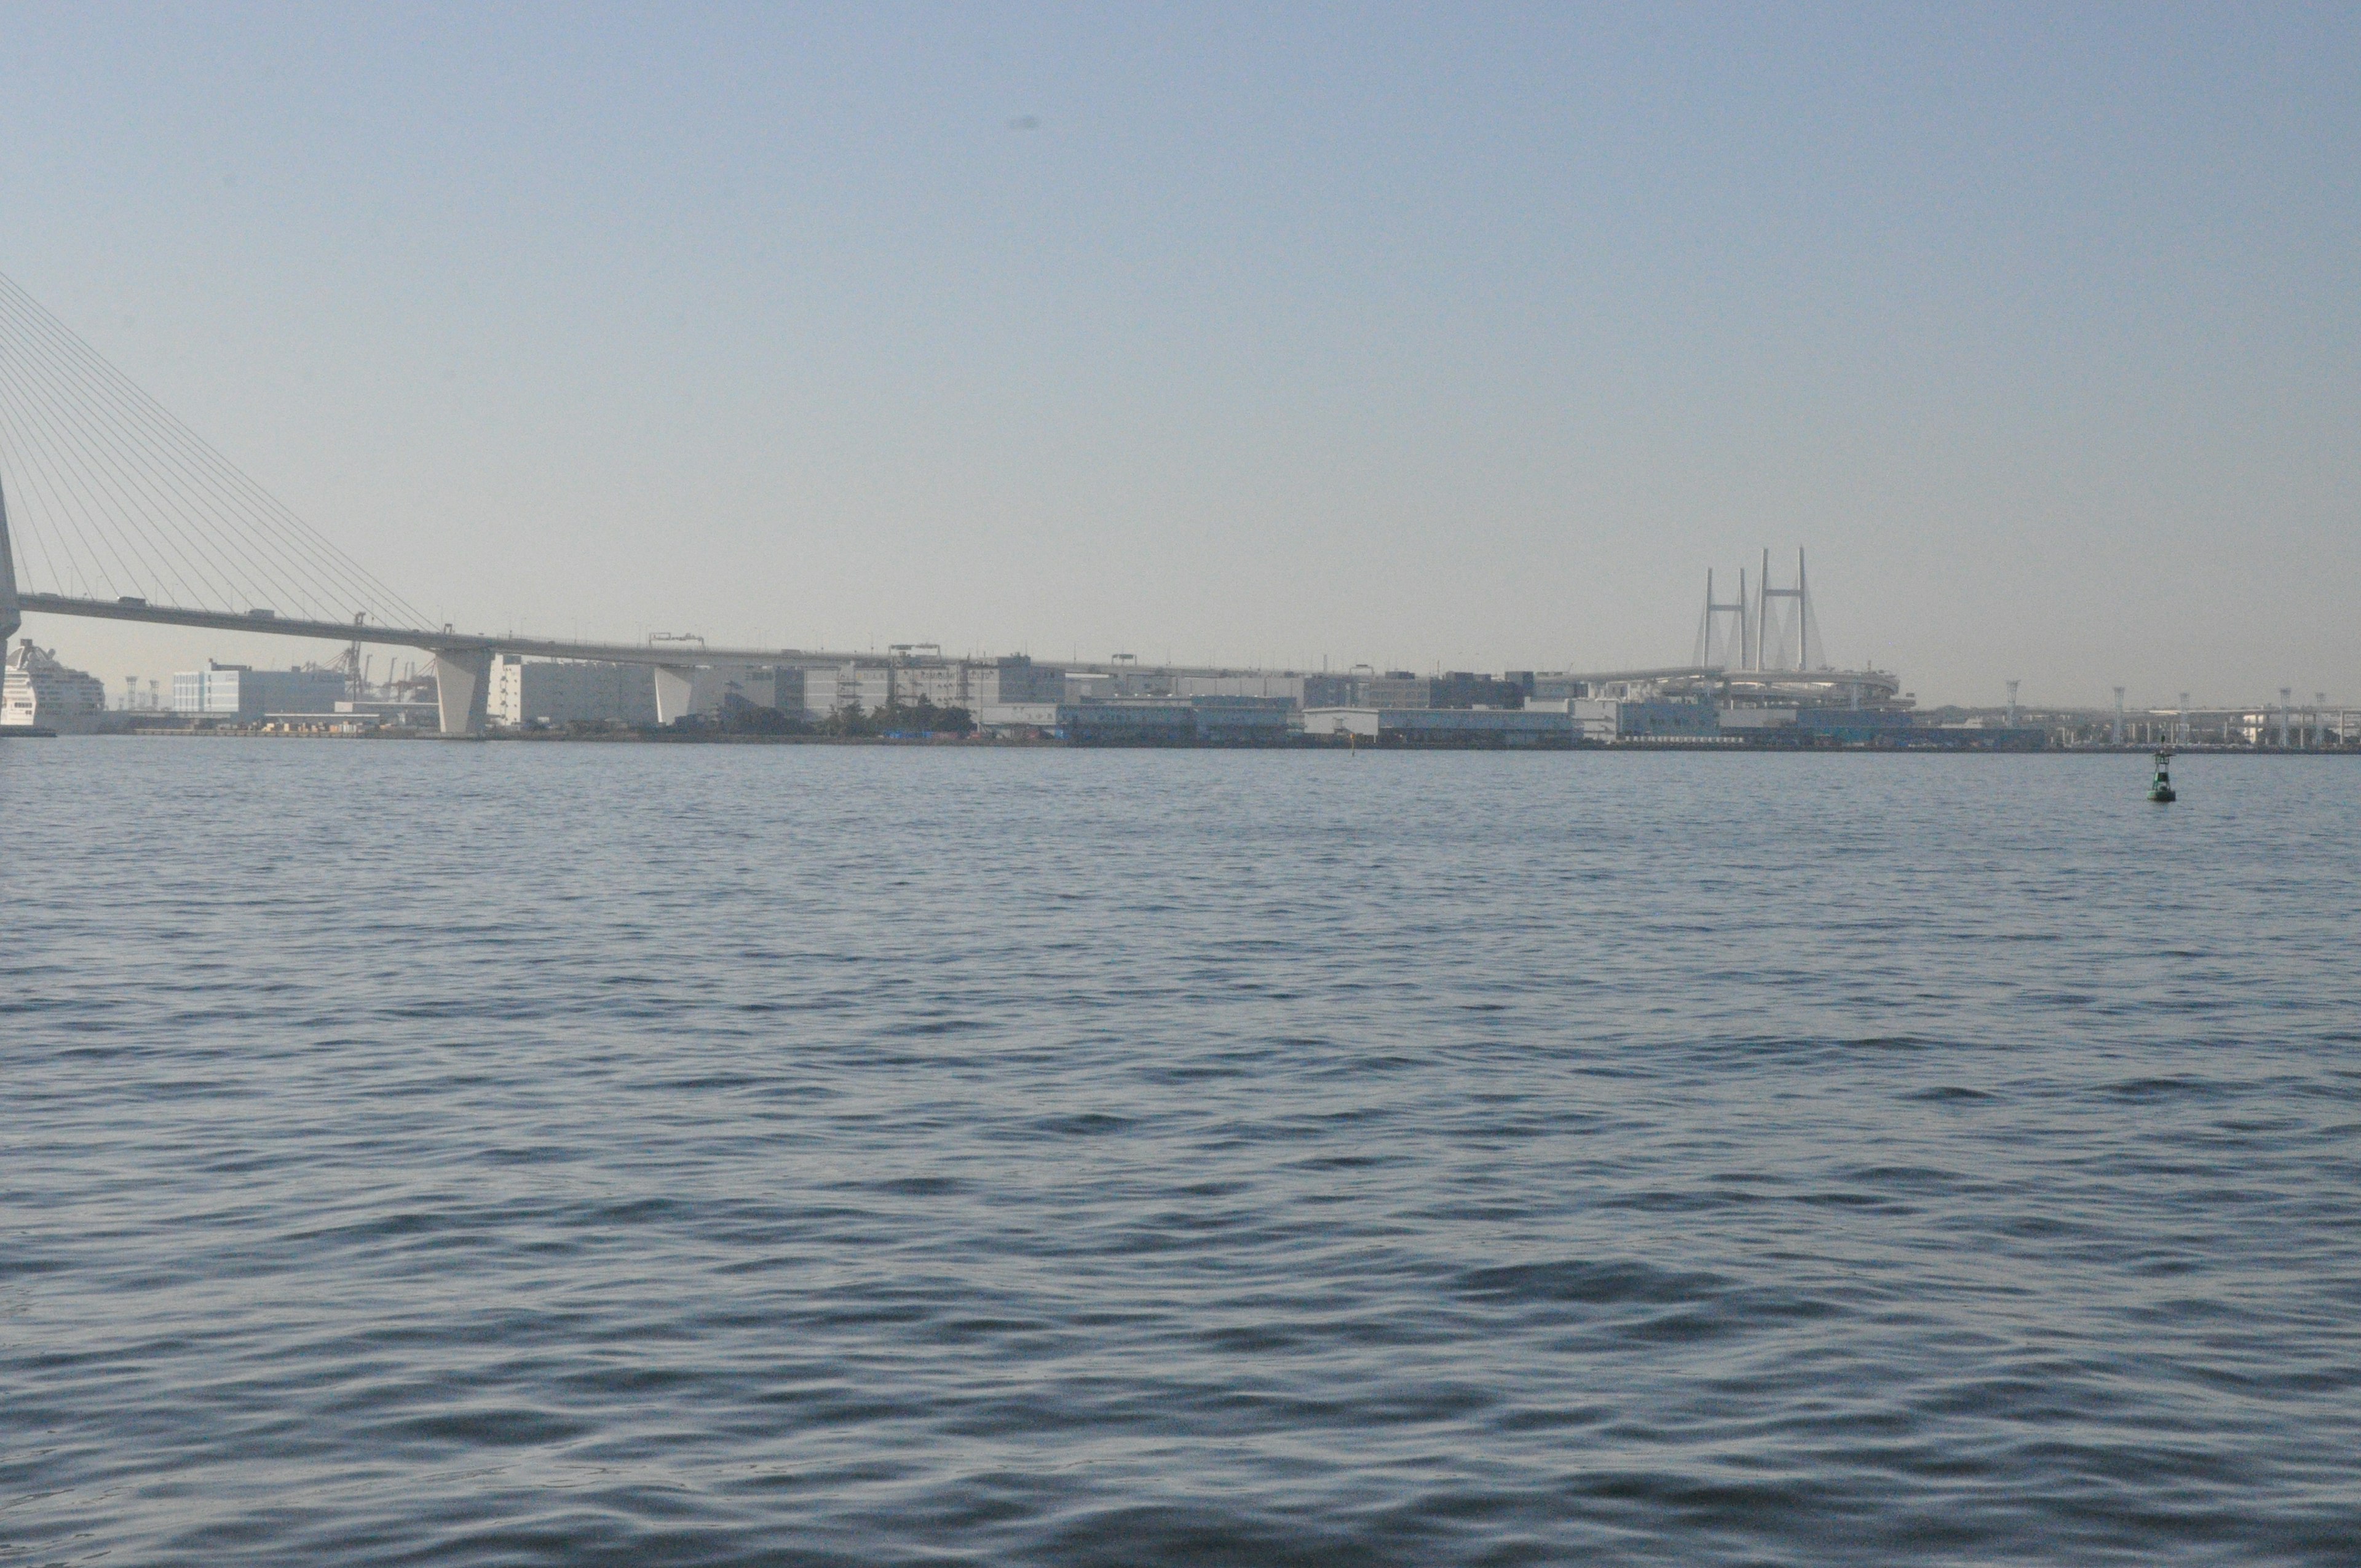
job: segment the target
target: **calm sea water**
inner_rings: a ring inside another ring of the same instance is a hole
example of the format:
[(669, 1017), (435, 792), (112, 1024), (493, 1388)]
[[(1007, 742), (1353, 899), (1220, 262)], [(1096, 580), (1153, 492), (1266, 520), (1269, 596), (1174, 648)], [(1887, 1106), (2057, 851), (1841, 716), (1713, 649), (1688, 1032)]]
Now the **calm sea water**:
[(2340, 760), (2184, 758), (2180, 805), (2149, 806), (2141, 757), (1413, 756), (70, 740), (0, 749), (0, 1561), (85, 1563), (2321, 1563), (2361, 1562), (2361, 766)]

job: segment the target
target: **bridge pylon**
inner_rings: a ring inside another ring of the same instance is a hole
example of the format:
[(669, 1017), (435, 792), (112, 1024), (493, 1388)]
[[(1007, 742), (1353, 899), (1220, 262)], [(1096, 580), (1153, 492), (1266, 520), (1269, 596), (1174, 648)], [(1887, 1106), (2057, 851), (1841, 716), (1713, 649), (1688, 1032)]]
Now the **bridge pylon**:
[(653, 682), (659, 723), (667, 725), (692, 710), (697, 670), (695, 666), (658, 665), (653, 668)]
[(488, 698), (492, 652), (489, 648), (433, 649), (440, 731), (445, 737), (480, 737), (487, 728)]
[(21, 611), (14, 573), (13, 557), (5, 504), (5, 483), (0, 483), (0, 652), (5, 652), (6, 642), (21, 627)]

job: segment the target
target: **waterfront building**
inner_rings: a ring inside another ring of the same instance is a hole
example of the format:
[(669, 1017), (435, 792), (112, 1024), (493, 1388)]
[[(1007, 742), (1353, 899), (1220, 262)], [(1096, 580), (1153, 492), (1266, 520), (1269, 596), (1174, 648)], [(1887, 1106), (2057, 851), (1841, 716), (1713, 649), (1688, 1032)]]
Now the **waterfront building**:
[(1027, 704), (1061, 701), (1065, 696), (1067, 672), (1061, 667), (1035, 664), (1028, 655), (1016, 655), (997, 659), (989, 671), (992, 685), (988, 695), (979, 686), (976, 693), (977, 703)]
[(1718, 710), (1710, 700), (1644, 700), (1622, 699), (1611, 703), (1617, 740), (1676, 740), (1691, 741), (1719, 738), (1721, 732)]
[(1068, 672), (1064, 678), (1065, 700), (1071, 702), (1130, 699), (1171, 699), (1180, 695), (1177, 690), (1178, 679), (1171, 672), (1151, 668), (1123, 668), (1091, 672)]
[[(999, 695), (999, 668), (995, 663), (960, 661), (906, 663), (871, 673), (884, 679), (870, 684), (882, 693), (883, 700), (905, 707), (925, 703), (939, 707), (961, 707), (972, 712), (985, 703), (1004, 700)], [(863, 707), (873, 707), (882, 704), (868, 700)]]
[[(514, 729), (589, 722), (650, 727), (660, 722), (654, 672), (649, 665), (604, 662), (544, 660), (501, 654), (494, 659), (488, 693), (488, 716), (492, 722)], [(738, 702), (757, 708), (774, 708), (798, 718), (806, 714), (807, 672), (801, 667), (733, 663), (686, 666), (690, 684), (682, 714), (711, 716)], [(818, 684), (832, 697), (835, 672), (828, 670)]]
[(1174, 695), (1186, 697), (1236, 697), (1282, 700), (1299, 707), (1351, 706), (1355, 699), (1356, 681), (1346, 675), (1290, 673), (1177, 676), (1174, 682)]
[(652, 695), (647, 718), (622, 720), (629, 723), (654, 723), (686, 717), (712, 718), (737, 703), (761, 708), (774, 706), (777, 685), (774, 666), (734, 663), (688, 667), (689, 681), (684, 707), (677, 712), (668, 712), (654, 697), (656, 676), (653, 671), (643, 669), (641, 673)]
[(1799, 710), (1796, 707), (1757, 706), (1721, 706), (1718, 711), (1718, 724), (1723, 732), (1761, 735), (1795, 728), (1797, 722)]
[(60, 733), (86, 732), (100, 726), (105, 711), (104, 683), (95, 676), (64, 666), (51, 651), (40, 649), (27, 637), (5, 659), (5, 683), (0, 683), (0, 726), (41, 728)]
[(974, 711), (980, 728), (988, 735), (1017, 739), (1061, 739), (1076, 744), (1166, 745), (1283, 745), (1296, 733), (1296, 708), (1285, 698), (1202, 696), (1194, 698), (1115, 698), (1060, 703), (991, 704)]
[[(810, 667), (798, 672), (804, 683), (798, 710), (782, 700), (780, 708), (818, 719), (856, 705), (866, 714), (892, 705), (906, 707), (926, 704), (980, 714), (985, 707), (1061, 703), (1074, 698), (1064, 668), (1035, 664), (1028, 656), (1016, 655), (990, 660), (963, 660), (929, 657)], [(1112, 693), (1112, 676), (1103, 683)]]
[(1521, 708), (1531, 690), (1530, 674), (1522, 680), (1500, 678), (1466, 672), (1452, 672), (1429, 682), (1426, 706), (1436, 708)]
[(1093, 701), (1060, 705), (1060, 729), (1065, 738), (1075, 744), (1189, 744), (1198, 740), (1196, 711), (1187, 701), (1152, 698)]
[(1209, 745), (1270, 745), (1286, 743), (1300, 729), (1300, 707), (1296, 701), (1285, 696), (1202, 695), (1187, 699), (1193, 714), (1197, 742)]
[(847, 663), (834, 666), (807, 667), (804, 672), (804, 696), (806, 716), (817, 720), (855, 707), (866, 714), (886, 705), (893, 692), (892, 672), (884, 666)]
[(791, 718), (803, 716), (807, 711), (807, 673), (804, 668), (793, 666), (775, 666), (771, 673), (771, 699), (768, 706)]
[(1305, 710), (1301, 719), (1308, 737), (1355, 738), (1381, 745), (1448, 747), (1564, 749), (1576, 745), (1582, 734), (1574, 716), (1562, 708), (1455, 708), (1424, 707), (1389, 709), (1363, 707)]
[(1034, 740), (1052, 736), (1059, 730), (1060, 704), (1055, 701), (991, 704), (974, 710), (978, 725), (985, 734), (999, 738)]
[(439, 706), (432, 700), (422, 701), (400, 697), (381, 697), (343, 701), (336, 705), (336, 714), (368, 719), (377, 727), (408, 729), (425, 730), (439, 729)]
[(488, 714), (492, 722), (517, 729), (539, 724), (600, 723), (652, 725), (658, 721), (653, 674), (648, 666), (620, 663), (528, 659), (502, 654), (493, 661), (488, 696)]
[(1812, 737), (1817, 742), (1850, 745), (1897, 745), (1940, 738), (1942, 731), (1919, 727), (1916, 715), (1907, 710), (1889, 708), (1859, 708), (1828, 707), (1800, 708), (1795, 729)]
[(1432, 683), (1407, 671), (1390, 671), (1380, 676), (1365, 676), (1360, 679), (1353, 706), (1385, 710), (1397, 710), (1432, 707)]
[(732, 663), (697, 668), (692, 683), (689, 712), (708, 715), (718, 714), (735, 702), (756, 707), (775, 709), (792, 718), (804, 716), (807, 674), (802, 667), (763, 664)]
[(319, 714), (333, 712), (339, 702), (347, 699), (346, 678), (339, 672), (300, 668), (271, 672), (209, 661), (204, 669), (174, 673), (172, 687), (172, 710), (190, 717), (253, 724), (274, 713)]

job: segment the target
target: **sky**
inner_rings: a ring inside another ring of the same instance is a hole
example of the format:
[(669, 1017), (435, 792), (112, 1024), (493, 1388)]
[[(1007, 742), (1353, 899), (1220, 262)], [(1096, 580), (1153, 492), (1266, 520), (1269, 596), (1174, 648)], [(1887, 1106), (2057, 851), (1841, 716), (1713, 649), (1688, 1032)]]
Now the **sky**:
[[(9, 5), (0, 66), (0, 270), (407, 600), (461, 628), (636, 641), (656, 630), (747, 643), (1320, 666), (1592, 669), (1686, 662), (1706, 577), (1808, 548), (1817, 616), (1833, 662), (1896, 670), (1923, 703), (2059, 702), (2254, 701), (2287, 686), (2361, 699), (2361, 10), (2349, 5)], [(216, 657), (283, 664), (316, 645), (36, 618), (26, 630), (112, 685)]]

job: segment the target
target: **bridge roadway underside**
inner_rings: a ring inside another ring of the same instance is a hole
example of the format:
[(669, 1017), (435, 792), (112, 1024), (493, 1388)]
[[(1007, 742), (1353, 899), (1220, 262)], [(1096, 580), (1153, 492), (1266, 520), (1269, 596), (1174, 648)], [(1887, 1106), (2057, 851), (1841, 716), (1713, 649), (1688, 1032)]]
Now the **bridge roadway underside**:
[[(686, 713), (696, 668), (718, 664), (883, 664), (888, 661), (876, 654), (804, 649), (698, 648), (692, 656), (678, 647), (556, 641), (487, 634), (261, 616), (27, 592), (16, 596), (24, 614), (47, 614), (423, 650), (434, 655), (440, 725), (445, 736), (480, 735), (485, 728), (490, 663), (497, 654), (649, 665), (653, 675), (660, 723)], [(1221, 675), (1246, 673), (1232, 667), (1157, 666), (1172, 674)], [(1060, 667), (1109, 673), (1134, 669), (1130, 663), (1067, 662)]]

